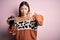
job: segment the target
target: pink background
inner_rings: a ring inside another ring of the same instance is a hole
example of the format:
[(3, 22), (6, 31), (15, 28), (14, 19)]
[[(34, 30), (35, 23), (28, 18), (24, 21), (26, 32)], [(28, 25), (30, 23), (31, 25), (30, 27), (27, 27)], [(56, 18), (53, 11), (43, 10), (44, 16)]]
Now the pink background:
[[(36, 31), (38, 31), (37, 36), (37, 40), (60, 40), (60, 0), (25, 0), (29, 3), (31, 11), (31, 12), (35, 12), (40, 14), (44, 16), (44, 22), (43, 26), (39, 27), (41, 26), (38, 26), (38, 30)], [(14, 17), (17, 13), (18, 15), (18, 8), (21, 1), (24, 1), (22, 0), (0, 0), (0, 40), (9, 40), (10, 37), (9, 36), (7, 30), (9, 26), (6, 21), (9, 16), (14, 15)]]

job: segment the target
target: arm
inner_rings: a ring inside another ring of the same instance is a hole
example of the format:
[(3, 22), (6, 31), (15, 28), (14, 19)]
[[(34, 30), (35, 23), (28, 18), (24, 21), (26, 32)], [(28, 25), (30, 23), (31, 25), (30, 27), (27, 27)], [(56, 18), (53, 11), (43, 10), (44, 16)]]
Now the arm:
[(44, 19), (43, 16), (35, 13), (35, 15), (33, 15), (37, 22), (38, 27), (39, 26), (42, 26), (43, 24)]
[(10, 19), (7, 19), (7, 23), (9, 24), (8, 33), (11, 34), (15, 33), (16, 32), (16, 28), (14, 24), (14, 19), (13, 21), (10, 17)]

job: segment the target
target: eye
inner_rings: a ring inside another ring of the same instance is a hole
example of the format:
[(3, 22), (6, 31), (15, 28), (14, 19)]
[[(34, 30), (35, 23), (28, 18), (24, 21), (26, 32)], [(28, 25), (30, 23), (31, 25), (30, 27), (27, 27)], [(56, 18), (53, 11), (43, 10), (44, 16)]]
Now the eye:
[(27, 8), (24, 9), (27, 10)]

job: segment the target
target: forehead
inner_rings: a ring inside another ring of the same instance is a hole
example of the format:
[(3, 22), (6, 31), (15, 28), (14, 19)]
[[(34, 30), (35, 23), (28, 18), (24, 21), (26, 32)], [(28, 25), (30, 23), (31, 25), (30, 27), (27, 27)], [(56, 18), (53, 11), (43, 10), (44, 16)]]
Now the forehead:
[(20, 8), (29, 8), (25, 5), (24, 5)]

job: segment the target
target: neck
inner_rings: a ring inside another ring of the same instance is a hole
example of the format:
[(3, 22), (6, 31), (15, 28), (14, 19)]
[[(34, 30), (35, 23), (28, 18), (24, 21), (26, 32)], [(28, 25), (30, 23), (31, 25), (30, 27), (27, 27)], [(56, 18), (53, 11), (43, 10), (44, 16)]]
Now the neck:
[(27, 17), (27, 15), (22, 15), (22, 17)]

